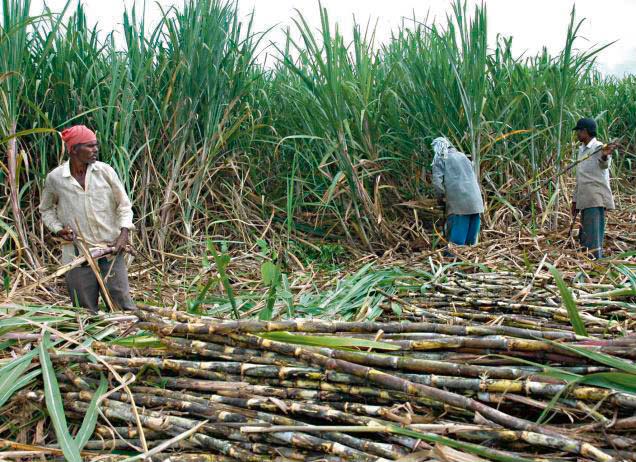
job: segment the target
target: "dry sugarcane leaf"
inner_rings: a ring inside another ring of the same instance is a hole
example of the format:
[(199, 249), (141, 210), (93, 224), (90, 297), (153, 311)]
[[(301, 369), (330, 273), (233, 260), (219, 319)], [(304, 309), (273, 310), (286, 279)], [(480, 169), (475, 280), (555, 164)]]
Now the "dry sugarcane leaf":
[(284, 414), (288, 414), (289, 413), (289, 409), (287, 405), (281, 400), (277, 398), (273, 397), (268, 397), (268, 399), (278, 407)]
[(431, 454), (438, 458), (443, 462), (488, 462), (487, 460), (479, 457), (462, 452), (440, 444), (438, 442), (433, 449)]
[(501, 426), (487, 419), (480, 414), (480, 413), (476, 412), (475, 415), (474, 419), (474, 423), (489, 426), (495, 428), (502, 428)]
[(419, 451), (400, 458), (396, 462), (431, 462), (431, 450), (425, 450), (423, 451)]

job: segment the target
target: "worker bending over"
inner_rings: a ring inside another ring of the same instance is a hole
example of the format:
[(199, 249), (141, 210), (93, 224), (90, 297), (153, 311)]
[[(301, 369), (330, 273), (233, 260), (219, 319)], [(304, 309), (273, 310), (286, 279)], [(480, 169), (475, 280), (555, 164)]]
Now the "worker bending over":
[(590, 251), (593, 258), (598, 259), (603, 257), (603, 245), (605, 230), (605, 209), (614, 209), (615, 205), (611, 190), (609, 169), (611, 161), (610, 157), (613, 145), (604, 145), (596, 139), (597, 126), (595, 120), (588, 118), (582, 118), (577, 123), (574, 129), (578, 140), (582, 144), (579, 148), (578, 159), (579, 163), (576, 168), (576, 186), (572, 206), (573, 217), (581, 210), (581, 229), (579, 237), (581, 245)]
[(474, 245), (477, 241), (480, 225), (480, 215), (485, 210), (479, 186), (471, 163), (467, 156), (455, 149), (448, 139), (440, 137), (431, 142), (434, 152), (433, 167), (433, 186), (437, 197), (445, 202), (447, 221), (446, 225), (448, 242), (458, 245)]
[[(112, 167), (97, 160), (99, 148), (95, 133), (81, 124), (62, 131), (62, 137), (69, 155), (69, 160), (56, 168), (47, 175), (39, 209), (44, 223), (51, 232), (66, 241), (62, 248), (62, 261), (65, 265), (78, 256), (82, 256), (77, 241), (81, 236), (89, 248), (114, 246), (115, 256), (98, 260), (98, 266), (112, 301), (118, 308), (129, 309), (135, 308), (130, 293), (127, 269), (122, 253), (129, 241), (129, 230), (134, 229), (131, 203), (118, 176)], [(86, 262), (83, 266), (73, 269), (67, 273), (66, 280), (72, 304), (97, 312), (100, 289), (96, 276)]]

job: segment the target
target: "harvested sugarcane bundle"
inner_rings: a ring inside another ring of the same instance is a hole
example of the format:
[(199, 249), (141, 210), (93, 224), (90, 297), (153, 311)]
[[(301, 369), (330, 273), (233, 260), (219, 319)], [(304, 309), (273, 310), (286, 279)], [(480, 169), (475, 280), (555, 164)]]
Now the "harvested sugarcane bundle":
[[(374, 321), (348, 321), (313, 318), (264, 321), (252, 319), (228, 320), (184, 311), (141, 305), (126, 330), (130, 337), (111, 341), (107, 335), (92, 342), (89, 349), (52, 346), (48, 349), (70, 434), (77, 435), (87, 415), (99, 407), (96, 429), (82, 441), (82, 450), (89, 453), (113, 450), (143, 454), (153, 452), (153, 460), (244, 460), (264, 462), (288, 460), (371, 461), (398, 460), (423, 450), (433, 455), (441, 446), (487, 460), (525, 461), (582, 460), (607, 461), (634, 460), (636, 395), (634, 353), (632, 296), (603, 285), (573, 285), (572, 290), (586, 331), (582, 334), (570, 321), (558, 288), (544, 274), (458, 273), (424, 284), (419, 290), (395, 288)], [(17, 392), (11, 402), (31, 406), (47, 401), (36, 380), (36, 388)], [(106, 391), (99, 391), (105, 379), (109, 384)]]

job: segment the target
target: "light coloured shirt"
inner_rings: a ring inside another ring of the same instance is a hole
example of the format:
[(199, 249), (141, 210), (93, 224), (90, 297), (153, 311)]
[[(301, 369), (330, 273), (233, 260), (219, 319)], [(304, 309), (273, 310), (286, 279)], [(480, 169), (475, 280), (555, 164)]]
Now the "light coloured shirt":
[[(100, 162), (95, 162), (87, 167), (84, 190), (70, 172), (70, 165), (68, 161), (51, 171), (47, 176), (39, 208), (45, 225), (52, 233), (57, 233), (65, 226), (70, 226), (78, 237), (83, 237), (90, 247), (101, 247), (111, 245), (119, 237), (122, 228), (134, 229), (131, 203), (117, 174), (110, 165)], [(77, 257), (73, 243), (62, 245), (62, 262), (67, 263)]]
[(466, 155), (451, 147), (446, 157), (436, 155), (433, 162), (433, 171), (432, 180), (435, 193), (438, 197), (445, 197), (447, 215), (467, 215), (483, 213), (484, 206), (479, 185), (475, 176), (472, 164)]
[[(602, 152), (599, 148), (603, 145), (594, 137), (588, 144), (579, 148), (578, 160), (584, 159), (576, 166), (576, 185), (574, 199), (578, 210), (582, 210), (587, 208), (602, 207), (609, 209), (614, 209), (615, 205), (610, 185), (610, 175), (609, 170), (611, 159), (602, 160)], [(597, 148), (598, 152), (592, 154)]]

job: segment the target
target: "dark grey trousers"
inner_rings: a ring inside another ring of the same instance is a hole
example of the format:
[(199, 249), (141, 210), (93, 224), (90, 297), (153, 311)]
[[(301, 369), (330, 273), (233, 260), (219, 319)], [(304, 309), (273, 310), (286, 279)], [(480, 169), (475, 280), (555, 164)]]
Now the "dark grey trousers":
[[(126, 264), (123, 255), (119, 255), (112, 259), (103, 258), (97, 261), (101, 275), (113, 303), (120, 309), (134, 309), (135, 307), (131, 297)], [(96, 277), (90, 266), (82, 266), (69, 271), (66, 276), (66, 281), (71, 301), (73, 305), (87, 308), (91, 311), (98, 312), (98, 300), (101, 291)]]
[(589, 250), (595, 259), (603, 258), (603, 247), (605, 232), (605, 208), (601, 207), (585, 208), (581, 212), (581, 228), (579, 237), (581, 245)]

